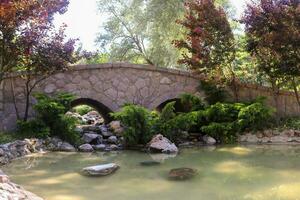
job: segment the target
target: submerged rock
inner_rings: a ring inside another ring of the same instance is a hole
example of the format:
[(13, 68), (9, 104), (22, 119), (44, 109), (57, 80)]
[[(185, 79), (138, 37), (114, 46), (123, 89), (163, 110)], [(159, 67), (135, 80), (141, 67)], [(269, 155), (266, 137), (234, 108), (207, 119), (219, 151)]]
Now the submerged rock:
[(193, 177), (197, 174), (197, 170), (190, 168), (176, 168), (178, 169), (174, 169), (170, 170), (169, 174), (169, 178), (175, 180), (185, 180), (189, 179)]
[(84, 144), (80, 146), (79, 147), (79, 151), (84, 152), (92, 152), (94, 150), (92, 146), (89, 144)]
[(143, 161), (139, 163), (141, 164), (139, 165), (146, 166), (151, 166), (160, 165), (161, 163), (162, 162), (154, 161)]
[(106, 164), (100, 165), (87, 167), (82, 169), (82, 173), (87, 176), (105, 176), (113, 173), (120, 168), (119, 167), (117, 164), (113, 163), (108, 163), (110, 164)]
[(165, 137), (163, 135), (159, 134), (157, 135), (155, 135), (149, 143), (148, 145), (151, 152), (166, 153), (177, 153), (178, 151), (178, 149), (174, 143), (173, 143)]

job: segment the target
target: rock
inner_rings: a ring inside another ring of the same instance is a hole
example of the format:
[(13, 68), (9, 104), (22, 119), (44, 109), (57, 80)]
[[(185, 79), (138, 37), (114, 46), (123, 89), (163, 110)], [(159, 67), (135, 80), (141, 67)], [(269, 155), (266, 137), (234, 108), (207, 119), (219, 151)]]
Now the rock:
[(93, 132), (88, 132), (90, 133), (85, 133), (82, 138), (85, 143), (89, 143), (98, 144), (102, 143), (103, 137), (100, 135)]
[(119, 147), (117, 145), (113, 144), (111, 146), (110, 144), (110, 149), (113, 151), (119, 150)]
[(79, 151), (84, 152), (92, 152), (94, 150), (92, 146), (89, 144), (84, 144), (80, 146), (79, 145), (79, 149), (78, 147)]
[(118, 140), (116, 136), (110, 136), (107, 141), (110, 143), (115, 144), (117, 144)]
[(264, 134), (262, 132), (258, 131), (256, 134), (256, 137), (260, 139), (264, 137)]
[(94, 145), (93, 148), (97, 151), (104, 151), (106, 149), (106, 145), (104, 144), (100, 144), (98, 145)]
[(259, 140), (256, 135), (251, 134), (247, 134), (247, 141), (245, 142), (254, 143), (258, 143), (259, 141)]
[(66, 142), (64, 142), (58, 147), (58, 151), (69, 152), (75, 152), (76, 151), (75, 147), (70, 144)]
[(79, 126), (78, 125), (75, 129), (76, 132), (82, 135), (84, 132), (83, 128), (82, 128)]
[(178, 149), (175, 144), (170, 142), (167, 138), (163, 137), (161, 134), (157, 134), (159, 135), (154, 136), (150, 142), (149, 142), (148, 146), (150, 151), (152, 152), (169, 153), (177, 153), (178, 151)]
[(271, 138), (271, 142), (274, 143), (287, 143), (289, 141), (289, 137), (287, 136), (275, 136)]
[(273, 131), (271, 130), (264, 130), (264, 136), (267, 137), (272, 137), (273, 135)]
[(175, 180), (185, 180), (189, 179), (193, 177), (197, 174), (197, 170), (189, 168), (176, 168), (178, 169), (174, 169), (170, 170), (169, 174), (169, 178)]
[(215, 145), (216, 144), (216, 140), (214, 138), (207, 135), (204, 135), (206, 136), (202, 136), (204, 137), (202, 138), (205, 143), (206, 144), (211, 145)]
[(43, 200), (43, 199), (28, 191), (27, 191), (20, 186), (15, 184), (10, 181), (7, 175), (5, 175), (0, 169), (0, 200)]
[(295, 135), (295, 134), (294, 130), (286, 130), (282, 132), (282, 135), (290, 137), (294, 137)]
[(114, 134), (121, 136), (124, 131), (123, 127), (121, 126), (121, 122), (119, 121), (113, 121), (109, 123), (110, 131), (111, 129), (113, 133), (116, 133)]
[(120, 168), (119, 167), (117, 164), (113, 163), (108, 163), (110, 164), (99, 165), (95, 166), (87, 167), (83, 169), (82, 170), (83, 174), (89, 176), (105, 176), (111, 174)]
[(139, 165), (146, 166), (151, 166), (160, 165), (161, 163), (162, 162), (152, 161), (143, 161), (139, 163), (141, 164)]

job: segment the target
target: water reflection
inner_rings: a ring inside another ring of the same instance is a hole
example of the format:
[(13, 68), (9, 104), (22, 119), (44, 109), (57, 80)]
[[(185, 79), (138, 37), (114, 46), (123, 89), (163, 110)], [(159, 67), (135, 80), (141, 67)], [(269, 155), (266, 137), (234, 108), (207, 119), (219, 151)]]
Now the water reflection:
[[(266, 146), (225, 146), (214, 149), (202, 148), (186, 149), (177, 155), (148, 154), (131, 151), (127, 151), (119, 153), (58, 153), (38, 154), (15, 161), (3, 169), (14, 181), (48, 200), (92, 200), (96, 199), (131, 200), (196, 200), (200, 198), (206, 200), (282, 200), (299, 200), (300, 186), (300, 146)], [(115, 161), (122, 168), (111, 176), (96, 178), (82, 177), (79, 173), (83, 167)], [(168, 181), (167, 174), (170, 169), (180, 167), (190, 167), (199, 171), (199, 175), (188, 181), (180, 182)], [(161, 165), (144, 167), (138, 164), (146, 160), (164, 161)]]

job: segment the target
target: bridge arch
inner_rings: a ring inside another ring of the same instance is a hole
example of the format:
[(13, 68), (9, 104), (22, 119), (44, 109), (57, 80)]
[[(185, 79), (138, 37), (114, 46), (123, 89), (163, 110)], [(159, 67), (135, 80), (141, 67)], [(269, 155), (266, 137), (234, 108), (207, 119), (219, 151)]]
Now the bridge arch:
[(77, 98), (71, 102), (71, 107), (75, 107), (81, 105), (87, 105), (95, 109), (103, 118), (105, 122), (106, 123), (107, 123), (113, 120), (112, 119), (109, 113), (113, 112), (112, 110), (102, 103), (96, 100), (88, 98)]

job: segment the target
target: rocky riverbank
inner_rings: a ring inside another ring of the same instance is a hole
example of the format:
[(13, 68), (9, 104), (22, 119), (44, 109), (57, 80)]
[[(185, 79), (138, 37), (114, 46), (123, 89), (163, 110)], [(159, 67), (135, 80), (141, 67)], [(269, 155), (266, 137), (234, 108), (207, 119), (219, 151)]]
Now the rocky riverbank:
[(0, 170), (0, 200), (44, 200), (40, 197), (39, 197), (32, 193), (26, 190), (20, 186), (10, 181), (9, 177)]

